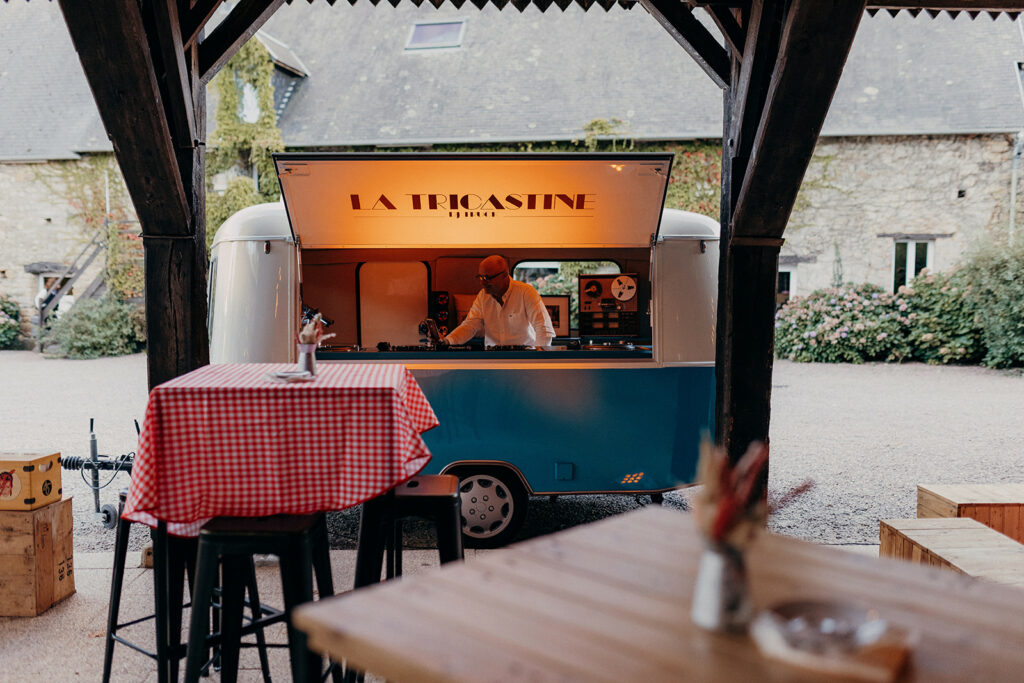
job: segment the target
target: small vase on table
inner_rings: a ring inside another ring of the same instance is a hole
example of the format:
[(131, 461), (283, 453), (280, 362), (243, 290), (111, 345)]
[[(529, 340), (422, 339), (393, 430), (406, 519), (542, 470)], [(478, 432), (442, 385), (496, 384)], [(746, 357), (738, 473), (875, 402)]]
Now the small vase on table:
[(299, 370), (308, 372), (312, 375), (315, 375), (316, 369), (316, 361), (315, 357), (316, 343), (298, 343), (298, 362)]
[(700, 559), (693, 597), (691, 617), (695, 624), (709, 630), (734, 632), (744, 631), (752, 615), (752, 608), (749, 593), (744, 559), (742, 549), (726, 544), (709, 544), (703, 551)]

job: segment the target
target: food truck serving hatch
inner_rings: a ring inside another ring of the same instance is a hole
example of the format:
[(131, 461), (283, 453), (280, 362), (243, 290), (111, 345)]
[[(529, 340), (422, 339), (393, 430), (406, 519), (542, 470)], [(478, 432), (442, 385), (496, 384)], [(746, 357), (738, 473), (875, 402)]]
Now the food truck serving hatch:
[(319, 154), (283, 153), (274, 156), (291, 229), (302, 248), (390, 248), (489, 247), (505, 249), (520, 247), (577, 248), (649, 247), (656, 239), (672, 161), (672, 154), (515, 154)]

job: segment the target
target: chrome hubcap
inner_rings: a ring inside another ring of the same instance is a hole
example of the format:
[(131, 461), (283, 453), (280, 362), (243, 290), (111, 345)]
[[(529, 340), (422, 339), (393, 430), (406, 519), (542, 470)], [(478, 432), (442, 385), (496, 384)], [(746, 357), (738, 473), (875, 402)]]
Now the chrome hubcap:
[(514, 511), (514, 503), (511, 493), (502, 481), (491, 476), (479, 474), (464, 478), (460, 483), (461, 510), (463, 534), (475, 538), (489, 538), (503, 531), (510, 524)]

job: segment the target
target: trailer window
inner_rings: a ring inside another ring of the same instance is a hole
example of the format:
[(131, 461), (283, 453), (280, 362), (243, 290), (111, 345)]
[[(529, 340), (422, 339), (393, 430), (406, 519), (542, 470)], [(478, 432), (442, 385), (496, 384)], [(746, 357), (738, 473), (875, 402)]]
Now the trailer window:
[(572, 330), (578, 330), (579, 293), (578, 278), (579, 274), (616, 274), (621, 272), (620, 266), (612, 261), (591, 261), (573, 260), (571, 261), (523, 261), (515, 265), (512, 275), (514, 279), (530, 284), (536, 288), (541, 295), (568, 295), (570, 299), (570, 326)]

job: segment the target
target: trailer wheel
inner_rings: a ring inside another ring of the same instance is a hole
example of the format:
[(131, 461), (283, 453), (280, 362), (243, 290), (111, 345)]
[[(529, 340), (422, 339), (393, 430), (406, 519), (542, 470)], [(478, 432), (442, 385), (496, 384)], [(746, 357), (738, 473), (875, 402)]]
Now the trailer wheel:
[(507, 544), (515, 537), (525, 520), (528, 502), (526, 491), (514, 473), (503, 467), (464, 467), (455, 469), (450, 473), (459, 477), (463, 540), (464, 546), (472, 548), (495, 548)]

